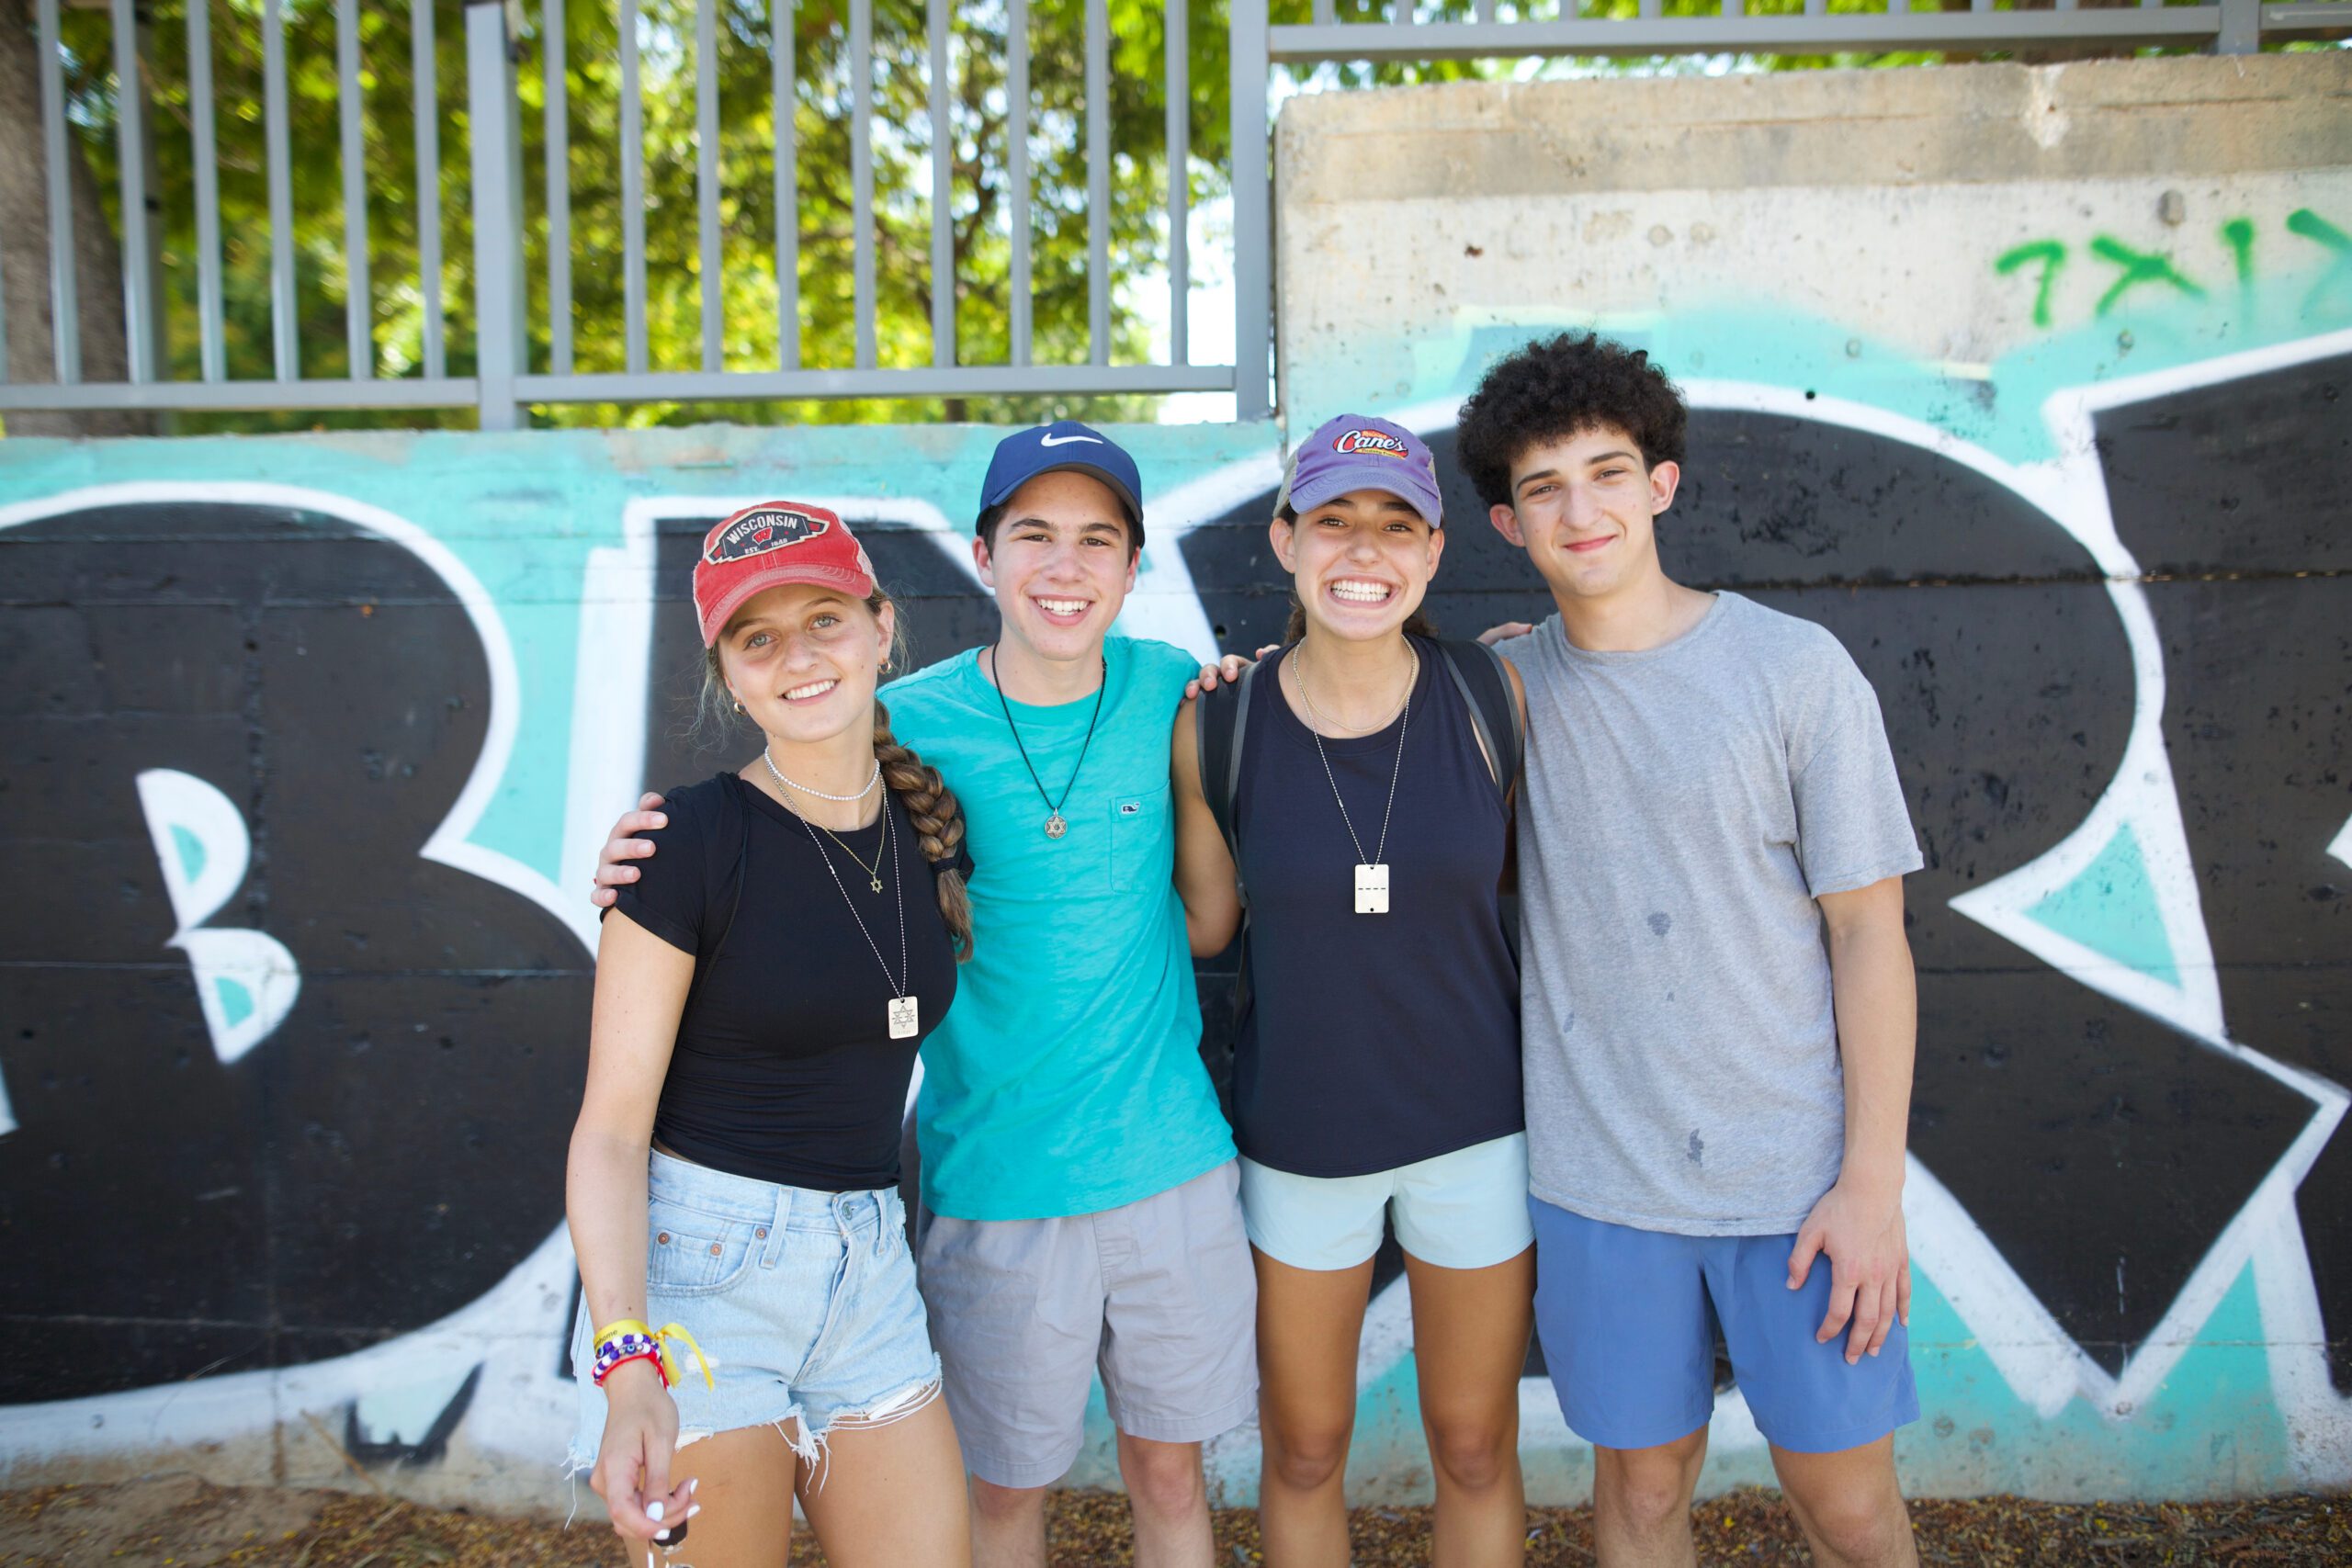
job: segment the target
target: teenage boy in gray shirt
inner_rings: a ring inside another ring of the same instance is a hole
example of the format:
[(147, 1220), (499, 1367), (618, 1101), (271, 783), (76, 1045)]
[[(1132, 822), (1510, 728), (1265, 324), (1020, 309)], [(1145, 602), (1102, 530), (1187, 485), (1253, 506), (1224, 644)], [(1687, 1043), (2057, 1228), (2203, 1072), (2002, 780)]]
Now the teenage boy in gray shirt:
[(1892, 1458), (1892, 1431), (1918, 1414), (1907, 1354), (1908, 1268), (1901, 1196), (1917, 1011), (1900, 877), (1921, 865), (1873, 691), (1830, 632), (1728, 592), (1698, 592), (1663, 574), (1652, 527), (1679, 484), (1687, 414), (1678, 391), (1643, 354), (1591, 336), (1562, 334), (1498, 361), (1463, 409), (1460, 457), (1497, 529), (1526, 553), (1551, 589), (1559, 614), (1501, 646), (1525, 680), (1531, 736), (1519, 820), (1525, 1092), (1538, 1261), (1537, 1328), (1567, 1424), (1596, 1445), (1596, 1546), (1607, 1566), (1694, 1562), (1690, 1506), (1706, 1450), (1715, 1326), (1818, 1562), (1912, 1565), (1917, 1561)]

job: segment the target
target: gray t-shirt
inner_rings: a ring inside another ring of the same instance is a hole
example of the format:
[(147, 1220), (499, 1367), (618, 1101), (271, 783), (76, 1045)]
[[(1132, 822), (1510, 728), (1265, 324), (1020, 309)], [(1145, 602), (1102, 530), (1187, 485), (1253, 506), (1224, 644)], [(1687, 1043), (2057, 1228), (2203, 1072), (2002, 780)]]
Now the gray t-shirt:
[(1568, 643), (1557, 616), (1499, 649), (1522, 672), (1529, 705), (1529, 762), (1518, 815), (1526, 1115), (1534, 1196), (1587, 1216), (1635, 1228), (1700, 1236), (1792, 1233), (1838, 1177), (1843, 1154), (1843, 1083), (1817, 897), (1862, 887), (1922, 864), (1873, 690), (1835, 637), (1823, 627), (1724, 592), (1695, 627), (1660, 648), (1631, 652), (1584, 651)]

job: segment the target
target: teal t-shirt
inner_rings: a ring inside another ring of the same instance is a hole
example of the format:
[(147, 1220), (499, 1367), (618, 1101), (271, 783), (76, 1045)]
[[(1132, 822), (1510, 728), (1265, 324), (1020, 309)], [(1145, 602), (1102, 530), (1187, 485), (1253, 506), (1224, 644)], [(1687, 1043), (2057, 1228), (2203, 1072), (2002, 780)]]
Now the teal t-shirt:
[(962, 804), (976, 872), (969, 885), (976, 942), (951, 1008), (924, 1044), (917, 1111), (923, 1200), (933, 1212), (967, 1220), (1032, 1219), (1102, 1212), (1173, 1188), (1234, 1156), (1234, 1146), (1199, 1051), (1201, 1022), (1182, 905), (1173, 886), (1174, 820), (1170, 787), (1170, 729), (1196, 660), (1170, 645), (1114, 637), (1105, 642), (1106, 682), (1093, 737), (1078, 766), (1096, 697), (1049, 706), (1009, 704), (1046, 795), (1056, 800), (1079, 769), (1062, 812), (1069, 826), (1059, 840), (1044, 833), (1050, 807), (1024, 766), (997, 693), (969, 651), (883, 687), (896, 736), (939, 770)]

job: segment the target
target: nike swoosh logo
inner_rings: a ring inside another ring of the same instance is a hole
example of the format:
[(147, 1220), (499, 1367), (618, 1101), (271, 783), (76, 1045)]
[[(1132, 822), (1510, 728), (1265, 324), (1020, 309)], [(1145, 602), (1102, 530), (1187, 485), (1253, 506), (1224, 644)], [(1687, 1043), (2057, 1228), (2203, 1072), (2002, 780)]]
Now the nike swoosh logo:
[(1080, 435), (1077, 436), (1057, 437), (1046, 435), (1040, 438), (1040, 446), (1046, 447), (1050, 447), (1077, 443), (1102, 444), (1101, 438)]

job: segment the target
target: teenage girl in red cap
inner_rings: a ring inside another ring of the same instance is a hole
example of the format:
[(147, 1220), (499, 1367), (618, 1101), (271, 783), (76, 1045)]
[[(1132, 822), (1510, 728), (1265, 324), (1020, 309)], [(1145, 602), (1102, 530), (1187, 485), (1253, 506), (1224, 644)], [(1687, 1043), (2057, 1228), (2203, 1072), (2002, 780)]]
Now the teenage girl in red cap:
[(956, 961), (971, 948), (963, 817), (937, 773), (893, 739), (876, 685), (893, 660), (898, 625), (865, 552), (838, 517), (820, 508), (779, 501), (746, 509), (709, 531), (693, 579), (707, 657), (705, 703), (755, 725), (763, 747), (745, 767), (668, 794), (659, 854), (620, 895), (600, 939), (587, 1088), (568, 1164), (568, 1212), (584, 1292), (574, 1351), (582, 1410), (571, 1450), (636, 1558), (649, 1540), (674, 1546), (694, 1515), (692, 1560), (709, 1568), (786, 1563), (796, 1494), (833, 1563), (966, 1564), (970, 1554), (963, 1469), (917, 1287), (899, 1194), (901, 1122), (917, 1048), (955, 996)]

